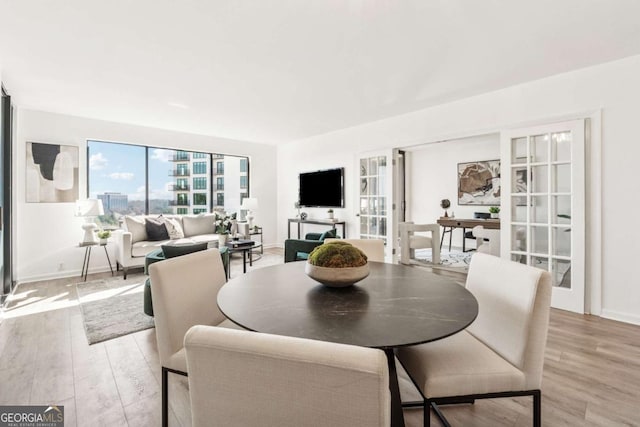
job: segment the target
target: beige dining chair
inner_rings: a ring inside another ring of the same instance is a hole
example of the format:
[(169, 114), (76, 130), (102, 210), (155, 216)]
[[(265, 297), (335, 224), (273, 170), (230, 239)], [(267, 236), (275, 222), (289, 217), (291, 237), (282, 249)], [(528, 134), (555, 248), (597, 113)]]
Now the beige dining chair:
[(437, 224), (415, 224), (412, 222), (399, 222), (400, 248), (400, 262), (403, 264), (411, 264), (411, 259), (415, 259), (415, 250), (430, 248), (432, 251), (432, 264), (440, 264), (440, 226)]
[(155, 263), (149, 266), (153, 298), (152, 302), (155, 319), (155, 327), (159, 357), (162, 370), (162, 426), (168, 426), (168, 376), (169, 372), (186, 376), (188, 371), (183, 343), (185, 333), (194, 325), (200, 324), (233, 328), (239, 328), (221, 313), (216, 304), (217, 293), (226, 281), (225, 272), (220, 254), (218, 249), (209, 249)]
[(306, 339), (204, 326), (193, 326), (186, 335), (185, 342), (193, 426), (244, 427), (276, 426), (281, 427), (313, 427), (317, 426), (350, 427), (389, 427), (391, 407), (389, 387), (389, 375), (386, 356), (382, 350)]
[(466, 286), (476, 297), (479, 307), (479, 313), (476, 319), (466, 330), (447, 338), (433, 342), (399, 349), (397, 356), (424, 396), (424, 426), (430, 426), (430, 407), (443, 420), (438, 404), (471, 403), (476, 399), (521, 396), (533, 396), (533, 426), (541, 426), (541, 385), (551, 297), (551, 277), (549, 272), (481, 253), (477, 253), (472, 257)]
[(367, 257), (368, 261), (379, 262), (385, 262), (384, 245), (384, 241), (381, 239), (346, 239), (326, 238), (323, 243), (328, 243), (332, 241), (336, 241), (347, 242), (364, 252)]

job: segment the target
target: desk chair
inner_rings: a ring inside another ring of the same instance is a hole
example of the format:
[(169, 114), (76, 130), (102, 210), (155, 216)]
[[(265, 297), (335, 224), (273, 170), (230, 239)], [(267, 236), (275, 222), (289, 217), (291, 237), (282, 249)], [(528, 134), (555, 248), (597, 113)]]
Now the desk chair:
[(446, 422), (437, 405), (442, 404), (469, 403), (476, 399), (524, 396), (533, 396), (533, 426), (541, 427), (541, 385), (546, 341), (548, 329), (551, 294), (551, 277), (549, 272), (481, 253), (477, 253), (472, 257), (466, 286), (478, 299), (479, 313), (475, 321), (465, 330), (448, 338), (425, 344), (403, 347), (398, 350), (398, 358), (424, 397), (424, 426), (430, 426), (430, 409), (433, 408), (437, 416)]
[(400, 262), (403, 264), (410, 264), (411, 260), (415, 258), (415, 249), (432, 248), (432, 264), (440, 264), (440, 257), (441, 243), (438, 247), (438, 239), (440, 231), (438, 224), (415, 224), (411, 222), (404, 222), (399, 223), (400, 245)]
[(187, 333), (184, 340), (189, 377), (189, 388), (193, 427), (217, 426), (228, 427), (240, 426), (247, 427), (276, 426), (281, 427), (307, 427), (324, 426), (347, 427), (386, 427), (390, 425), (391, 405), (387, 360), (383, 350), (299, 338), (194, 325)]

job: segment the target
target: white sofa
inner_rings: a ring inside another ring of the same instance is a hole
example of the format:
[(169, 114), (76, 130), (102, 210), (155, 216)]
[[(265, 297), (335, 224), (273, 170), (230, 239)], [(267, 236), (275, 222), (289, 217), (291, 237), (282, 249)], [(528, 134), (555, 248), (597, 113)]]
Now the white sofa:
[[(116, 265), (118, 270), (122, 267), (126, 279), (128, 268), (143, 267), (146, 255), (166, 244), (175, 244), (175, 245), (207, 242), (209, 247), (218, 247), (218, 234), (215, 235), (214, 214), (201, 214), (199, 215), (157, 215), (125, 216), (121, 229), (115, 231), (114, 236), (116, 247)], [(172, 239), (152, 241), (148, 240), (145, 224), (146, 218), (163, 219)], [(240, 235), (247, 235), (248, 228), (245, 224), (238, 224)]]

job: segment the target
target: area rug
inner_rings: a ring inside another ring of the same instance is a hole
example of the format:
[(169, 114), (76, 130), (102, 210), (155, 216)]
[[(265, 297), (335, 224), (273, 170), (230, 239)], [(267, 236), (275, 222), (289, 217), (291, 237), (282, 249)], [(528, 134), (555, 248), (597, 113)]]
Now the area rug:
[(454, 271), (467, 272), (471, 258), (475, 252), (448, 251), (444, 250), (441, 253), (441, 260), (439, 264), (433, 264), (431, 249), (419, 249), (415, 251), (415, 261), (417, 264), (434, 268), (448, 269)]
[(89, 344), (94, 344), (146, 329), (154, 327), (153, 318), (143, 313), (143, 293), (146, 276), (142, 274), (131, 275), (125, 280), (120, 276), (75, 284), (81, 313), (83, 317), (85, 331)]

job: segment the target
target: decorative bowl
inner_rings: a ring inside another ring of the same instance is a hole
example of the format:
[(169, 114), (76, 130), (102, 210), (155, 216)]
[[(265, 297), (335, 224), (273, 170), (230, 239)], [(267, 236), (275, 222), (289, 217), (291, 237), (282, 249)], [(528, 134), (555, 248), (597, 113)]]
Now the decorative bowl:
[(305, 273), (310, 277), (328, 287), (345, 287), (350, 286), (363, 279), (369, 275), (369, 265), (368, 263), (358, 267), (351, 267), (339, 268), (315, 266), (307, 262), (305, 268)]

